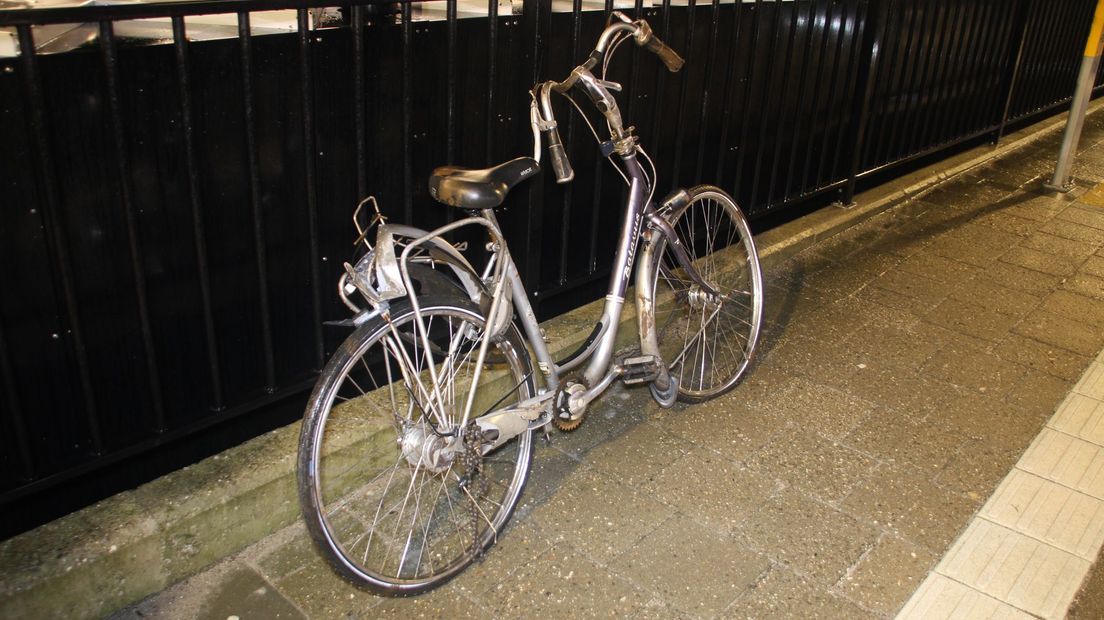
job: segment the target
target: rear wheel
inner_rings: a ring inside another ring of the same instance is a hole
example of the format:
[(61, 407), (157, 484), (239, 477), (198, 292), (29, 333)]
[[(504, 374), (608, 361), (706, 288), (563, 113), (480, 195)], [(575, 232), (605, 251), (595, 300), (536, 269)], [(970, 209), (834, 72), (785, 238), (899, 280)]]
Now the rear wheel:
[(716, 293), (707, 290), (692, 279), (662, 235), (658, 235), (654, 252), (655, 327), (661, 356), (678, 382), (678, 399), (685, 402), (700, 402), (725, 393), (736, 385), (752, 359), (758, 339), (762, 314), (763, 284), (757, 253), (747, 222), (732, 198), (721, 189), (711, 186), (697, 186), (689, 190), (690, 199), (684, 207), (666, 216), (693, 261), (693, 266)]
[[(487, 321), (477, 307), (461, 295), (419, 298), (427, 339), (421, 339), (414, 313), (406, 299), (393, 303), (389, 322), (377, 317), (358, 328), (333, 355), (317, 383), (306, 410), (298, 454), (298, 478), (300, 502), (307, 528), (322, 554), (339, 573), (351, 581), (381, 594), (406, 595), (430, 590), (454, 576), (494, 542), (512, 513), (527, 478), (532, 452), (532, 432), (527, 430), (483, 457), (479, 452), (480, 438), (472, 425), (460, 427)], [(501, 335), (492, 335), (471, 410), (471, 419), (533, 395), (531, 363), (517, 330), (511, 323)]]

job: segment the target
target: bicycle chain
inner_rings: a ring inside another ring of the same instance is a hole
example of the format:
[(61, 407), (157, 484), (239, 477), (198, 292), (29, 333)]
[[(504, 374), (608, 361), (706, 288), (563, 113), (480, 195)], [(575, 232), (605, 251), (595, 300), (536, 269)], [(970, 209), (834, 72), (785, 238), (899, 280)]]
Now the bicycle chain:
[(483, 557), (483, 547), (480, 543), (479, 527), (482, 516), (477, 502), (484, 497), (489, 489), (489, 481), (483, 473), (482, 437), (482, 429), (472, 421), (464, 430), (462, 437), (464, 448), (459, 454), (459, 460), (464, 472), (460, 485), (462, 490), (466, 489), (469, 502), (469, 512), (472, 534), (471, 553), (477, 561)]

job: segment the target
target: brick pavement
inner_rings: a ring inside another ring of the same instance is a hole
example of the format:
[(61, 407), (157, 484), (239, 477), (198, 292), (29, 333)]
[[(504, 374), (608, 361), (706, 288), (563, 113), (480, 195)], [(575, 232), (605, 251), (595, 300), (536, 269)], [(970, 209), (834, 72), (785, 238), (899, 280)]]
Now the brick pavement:
[(1034, 191), (1056, 152), (1059, 135), (1044, 139), (1007, 159), (965, 174), (811, 248), (767, 274), (767, 321), (759, 362), (739, 389), (713, 402), (663, 411), (649, 402), (646, 391), (616, 389), (597, 403), (580, 431), (539, 443), (530, 482), (513, 522), (486, 559), (440, 590), (414, 599), (380, 599), (342, 583), (316, 556), (300, 525), (287, 528), (189, 580), (117, 614), (121, 618), (157, 615), (176, 617), (479, 617), (889, 617), (899, 609), (1024, 451), (1104, 343), (1104, 156), (1104, 114), (1090, 117), (1074, 174), (1090, 191), (1057, 198)]

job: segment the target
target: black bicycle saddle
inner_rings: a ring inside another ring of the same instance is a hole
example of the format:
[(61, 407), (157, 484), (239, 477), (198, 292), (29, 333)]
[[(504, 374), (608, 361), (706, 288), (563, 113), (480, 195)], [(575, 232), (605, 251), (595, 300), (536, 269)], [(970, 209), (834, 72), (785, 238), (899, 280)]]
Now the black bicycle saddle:
[(492, 167), (484, 169), (471, 169), (452, 166), (439, 167), (433, 171), (429, 179), (429, 192), (434, 199), (446, 205), (467, 209), (480, 209), (493, 208), (501, 205), (510, 189), (522, 181), (536, 174), (540, 169), (538, 162), (530, 157), (520, 157)]

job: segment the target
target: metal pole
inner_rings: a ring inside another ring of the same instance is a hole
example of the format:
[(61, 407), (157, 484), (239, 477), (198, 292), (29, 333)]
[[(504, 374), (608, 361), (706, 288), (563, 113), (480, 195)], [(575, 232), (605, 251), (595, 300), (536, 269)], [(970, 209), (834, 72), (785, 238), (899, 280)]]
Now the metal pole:
[(1075, 91), (1055, 171), (1050, 183), (1044, 185), (1047, 189), (1066, 193), (1072, 189), (1070, 182), (1069, 173), (1083, 126), (1088, 104), (1104, 47), (1104, 0), (1098, 0)]

